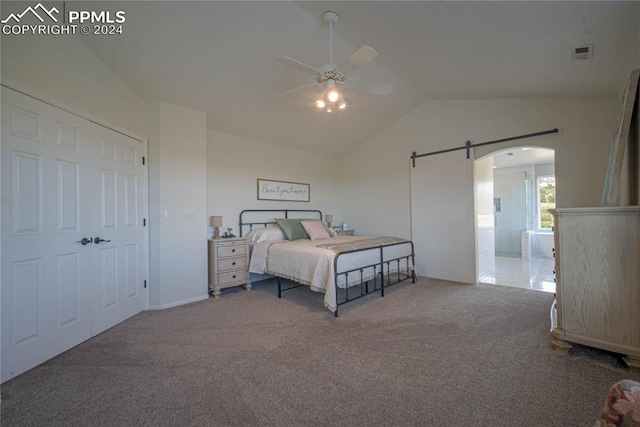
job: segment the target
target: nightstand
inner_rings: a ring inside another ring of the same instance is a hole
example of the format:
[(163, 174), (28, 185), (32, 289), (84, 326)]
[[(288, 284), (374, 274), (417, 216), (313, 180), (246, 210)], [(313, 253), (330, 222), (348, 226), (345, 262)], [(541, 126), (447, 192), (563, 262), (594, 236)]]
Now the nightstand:
[(245, 284), (247, 292), (251, 290), (251, 285), (248, 272), (249, 256), (248, 240), (245, 238), (223, 238), (219, 239), (209, 239), (209, 283), (210, 293), (215, 298), (219, 298), (221, 289)]
[(346, 230), (335, 230), (338, 236), (353, 236), (355, 230), (353, 229), (350, 229)]

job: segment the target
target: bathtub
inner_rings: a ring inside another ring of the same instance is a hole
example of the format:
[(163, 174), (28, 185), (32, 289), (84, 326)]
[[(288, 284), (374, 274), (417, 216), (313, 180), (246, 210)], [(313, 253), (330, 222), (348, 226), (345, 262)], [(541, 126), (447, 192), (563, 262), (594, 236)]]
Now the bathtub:
[(554, 231), (536, 231), (535, 233), (537, 245), (541, 254), (546, 258), (553, 258), (554, 238)]

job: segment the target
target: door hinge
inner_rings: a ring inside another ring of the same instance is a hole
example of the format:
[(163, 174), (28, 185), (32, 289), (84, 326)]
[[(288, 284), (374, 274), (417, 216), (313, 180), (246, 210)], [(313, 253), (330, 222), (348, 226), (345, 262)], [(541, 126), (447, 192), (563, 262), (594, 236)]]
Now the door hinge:
[(145, 165), (145, 156), (143, 156), (142, 159), (142, 165)]
[(143, 226), (146, 226), (146, 218), (143, 218)]
[(144, 280), (144, 287), (146, 290), (147, 286), (147, 280)]

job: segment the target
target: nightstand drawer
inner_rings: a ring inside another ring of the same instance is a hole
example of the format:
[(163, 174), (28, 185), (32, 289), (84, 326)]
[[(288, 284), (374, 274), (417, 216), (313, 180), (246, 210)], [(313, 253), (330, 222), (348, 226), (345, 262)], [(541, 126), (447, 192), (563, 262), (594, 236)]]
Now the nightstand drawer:
[(237, 245), (222, 246), (222, 245), (218, 246), (217, 251), (217, 256), (221, 258), (224, 257), (229, 257), (242, 255), (246, 255), (247, 251), (247, 247), (245, 242), (245, 244)]
[(226, 259), (218, 259), (218, 271), (222, 272), (223, 271), (233, 270), (240, 269), (245, 269), (247, 266), (247, 260), (245, 256), (242, 257)]
[(233, 271), (225, 273), (218, 273), (218, 282), (219, 286), (224, 287), (224, 285), (231, 283), (238, 282), (244, 283), (247, 278), (247, 272), (243, 270), (239, 270), (237, 271)]

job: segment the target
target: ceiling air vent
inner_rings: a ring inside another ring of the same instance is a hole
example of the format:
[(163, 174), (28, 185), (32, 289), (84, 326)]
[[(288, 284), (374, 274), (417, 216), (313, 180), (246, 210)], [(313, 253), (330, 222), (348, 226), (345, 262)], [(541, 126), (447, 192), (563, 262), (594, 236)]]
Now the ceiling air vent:
[(593, 53), (594, 47), (593, 43), (588, 45), (577, 46), (572, 48), (572, 60), (588, 60), (593, 58)]

